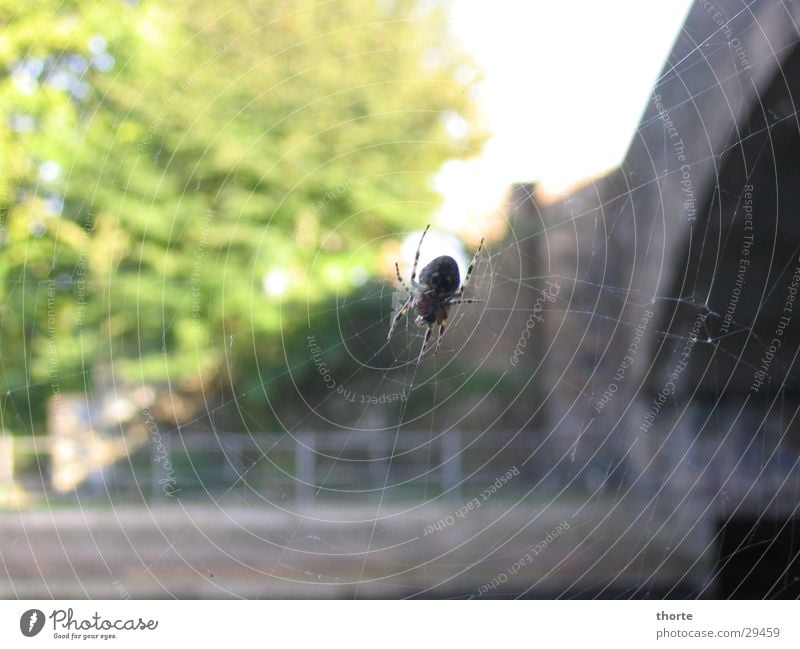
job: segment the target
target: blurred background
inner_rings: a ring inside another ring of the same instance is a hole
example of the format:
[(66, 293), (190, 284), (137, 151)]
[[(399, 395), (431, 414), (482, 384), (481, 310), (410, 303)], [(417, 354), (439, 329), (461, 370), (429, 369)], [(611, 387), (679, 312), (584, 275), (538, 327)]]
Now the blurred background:
[[(642, 3), (467, 2), (425, 0), (113, 2), (0, 2), (0, 577), (4, 598), (799, 597), (798, 438), (800, 235), (795, 222), (800, 64), (799, 8), (779, 0)], [(419, 269), (439, 254), (452, 255), (463, 275), (483, 239), (466, 295), (482, 302), (454, 307), (438, 353), (417, 361), (425, 330), (406, 317), (386, 340), (393, 312), (406, 300), (394, 263), (408, 282), (423, 229)]]

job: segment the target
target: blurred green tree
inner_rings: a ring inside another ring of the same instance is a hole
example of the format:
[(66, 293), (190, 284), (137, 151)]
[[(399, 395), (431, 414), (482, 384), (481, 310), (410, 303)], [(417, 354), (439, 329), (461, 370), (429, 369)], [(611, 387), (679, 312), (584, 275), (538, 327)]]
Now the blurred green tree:
[(308, 303), (320, 303), (377, 272), (381, 249), (363, 244), (387, 234), (423, 225), (437, 199), (429, 180), (447, 159), (472, 156), (482, 140), (469, 91), (478, 74), (448, 35), (442, 9), (425, 2), (358, 0), (343, 2), (248, 0), (234, 4), (195, 0), (190, 3), (40, 0), (28, 3), (0, 0), (0, 62), (5, 72), (0, 82), (0, 211), (0, 383), (6, 427), (27, 432), (42, 430), (47, 399), (58, 391), (90, 391), (93, 368), (109, 367), (114, 376), (133, 383), (166, 384), (201, 397), (211, 384), (244, 391), (283, 372), (284, 342), (301, 323)]

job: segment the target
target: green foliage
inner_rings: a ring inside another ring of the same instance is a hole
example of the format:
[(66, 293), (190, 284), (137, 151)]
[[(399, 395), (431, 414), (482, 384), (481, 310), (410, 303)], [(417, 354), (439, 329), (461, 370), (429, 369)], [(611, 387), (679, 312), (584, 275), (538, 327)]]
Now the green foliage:
[[(22, 3), (0, 0), (0, 67), (0, 121), (8, 127), (0, 132), (0, 389), (6, 390), (5, 425), (18, 429), (41, 426), (45, 399), (56, 390), (86, 390), (88, 373), (99, 364), (112, 366), (117, 377), (134, 382), (176, 382), (195, 387), (211, 376), (223, 376), (233, 389), (280, 374), (281, 343), (301, 328), (304, 309), (350, 287), (354, 269), (364, 275), (377, 273), (381, 247), (364, 244), (425, 223), (436, 197), (428, 182), (446, 160), (473, 154), (480, 142), (468, 94), (471, 66), (450, 41), (441, 16), (412, 2), (356, 0), (340, 3), (256, 0), (231, 5), (208, 0), (185, 3), (44, 0)], [(449, 136), (444, 120), (455, 114), (472, 125), (469, 137)]]

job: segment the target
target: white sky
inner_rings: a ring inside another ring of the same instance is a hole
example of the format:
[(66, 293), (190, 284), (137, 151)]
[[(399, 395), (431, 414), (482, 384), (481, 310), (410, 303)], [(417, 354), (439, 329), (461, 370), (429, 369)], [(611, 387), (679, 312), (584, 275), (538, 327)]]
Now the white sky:
[(496, 208), (504, 190), (513, 182), (538, 181), (543, 188), (554, 193), (616, 166), (624, 156), (660, 71), (688, 12), (691, 0), (647, 2), (640, 0), (573, 0), (568, 2), (509, 0), (476, 1), (454, 0), (450, 8), (452, 29), (486, 74), (477, 98), (492, 135), (479, 160), (448, 163), (434, 184), (445, 196), (445, 206), (437, 218), (438, 225), (455, 230), (479, 219)]

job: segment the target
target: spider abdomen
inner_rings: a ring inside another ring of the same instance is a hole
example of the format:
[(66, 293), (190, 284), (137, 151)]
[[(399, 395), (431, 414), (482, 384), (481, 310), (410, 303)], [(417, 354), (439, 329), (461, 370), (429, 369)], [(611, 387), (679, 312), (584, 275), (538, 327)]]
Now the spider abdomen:
[(460, 282), (460, 275), (458, 266), (455, 260), (451, 256), (444, 255), (435, 258), (424, 267), (420, 273), (419, 279), (419, 283), (425, 285), (437, 296), (448, 296), (454, 293), (458, 289)]
[(414, 306), (417, 316), (416, 321), (418, 325), (429, 324), (442, 321), (447, 318), (447, 306), (435, 296), (431, 295), (423, 295), (416, 300)]

